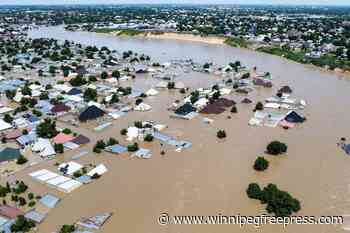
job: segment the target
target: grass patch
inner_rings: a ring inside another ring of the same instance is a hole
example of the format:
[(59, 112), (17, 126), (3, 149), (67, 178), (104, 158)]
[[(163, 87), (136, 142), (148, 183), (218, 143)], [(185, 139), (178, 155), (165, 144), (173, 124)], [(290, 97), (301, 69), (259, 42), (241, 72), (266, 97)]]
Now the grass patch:
[(226, 44), (232, 47), (244, 48), (248, 48), (249, 47), (249, 43), (248, 41), (241, 37), (239, 38), (228, 38), (223, 42)]
[(119, 36), (134, 36), (144, 33), (141, 31), (139, 31), (131, 29), (125, 29), (119, 30), (121, 29), (105, 28), (99, 28), (92, 30), (97, 33), (115, 33)]

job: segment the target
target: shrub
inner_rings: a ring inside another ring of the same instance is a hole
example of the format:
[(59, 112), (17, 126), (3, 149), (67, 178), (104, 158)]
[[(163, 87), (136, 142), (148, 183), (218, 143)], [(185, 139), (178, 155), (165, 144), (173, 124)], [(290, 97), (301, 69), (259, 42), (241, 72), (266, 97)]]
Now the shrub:
[(20, 215), (21, 216), (18, 216), (15, 222), (11, 227), (11, 232), (28, 232), (33, 228), (35, 227), (35, 222), (31, 220), (26, 219), (24, 216)]
[(287, 146), (286, 144), (279, 141), (273, 141), (268, 144), (266, 150), (267, 148), (267, 153), (273, 155), (277, 155), (282, 154), (286, 152), (287, 152)]
[(116, 139), (111, 137), (111, 139), (110, 137), (107, 143), (108, 147), (109, 146), (115, 145), (119, 143)]
[(63, 144), (54, 144), (54, 148), (56, 153), (62, 153), (60, 154), (64, 153), (64, 148)]
[(175, 82), (168, 82), (167, 87), (169, 89), (174, 89), (175, 87)]
[(13, 120), (13, 117), (9, 114), (5, 114), (3, 120), (8, 123), (11, 124)]
[(134, 124), (135, 127), (140, 129), (143, 128), (143, 125), (141, 121), (135, 121)]
[(16, 163), (19, 165), (20, 165), (24, 164), (28, 162), (28, 159), (26, 158), (22, 155), (20, 155), (17, 159)]
[(27, 191), (28, 187), (23, 181), (19, 181), (21, 182), (18, 182), (17, 186), (15, 188), (14, 187), (12, 191), (16, 194), (21, 194)]
[(67, 128), (65, 128), (65, 130), (64, 128), (62, 132), (65, 134), (71, 134), (72, 133), (71, 129)]
[(269, 162), (263, 157), (258, 157), (255, 161), (254, 166), (253, 166), (255, 170), (260, 171), (266, 170), (268, 168), (269, 164)]
[(20, 207), (21, 206), (23, 206), (27, 204), (26, 199), (22, 197), (19, 197), (18, 199)]
[(134, 152), (138, 150), (139, 148), (137, 143), (133, 143), (135, 144), (128, 145), (127, 148), (129, 152)]
[(150, 142), (153, 141), (154, 137), (152, 136), (154, 135), (148, 134), (146, 136), (145, 134), (144, 141)]
[(264, 107), (262, 103), (260, 102), (258, 102), (255, 107), (254, 111), (260, 111), (264, 109)]
[(77, 171), (73, 173), (73, 176), (76, 178), (78, 178), (82, 176), (82, 173), (79, 171)]
[(293, 212), (297, 212), (301, 209), (300, 203), (297, 199), (293, 198), (289, 193), (278, 189), (276, 185), (272, 184), (268, 184), (262, 191), (258, 185), (254, 183), (248, 186), (247, 193), (248, 197), (254, 199), (260, 200), (262, 204), (267, 204), (266, 209), (268, 213), (273, 213), (277, 216), (283, 216), (281, 217), (290, 216)]
[(36, 202), (34, 201), (30, 201), (28, 204), (29, 207), (32, 207), (36, 205)]
[(93, 152), (96, 153), (101, 153), (101, 149), (100, 149), (95, 146), (93, 149)]
[(141, 99), (137, 99), (135, 102), (136, 105), (138, 105), (142, 103), (144, 101)]
[(99, 142), (98, 140), (95, 146), (96, 148), (101, 149), (105, 149), (106, 145), (104, 141), (103, 140), (99, 140)]
[(220, 130), (217, 132), (217, 136), (219, 139), (226, 138), (226, 136), (227, 136), (225, 131), (224, 130)]
[(234, 105), (231, 109), (231, 113), (237, 113), (238, 111), (237, 112), (237, 107), (235, 106)]
[(128, 129), (122, 129), (120, 132), (121, 135), (126, 135), (128, 131), (126, 130)]
[(60, 230), (59, 233), (73, 233), (75, 230), (75, 226), (73, 225), (63, 225)]
[(28, 195), (28, 199), (31, 200), (34, 198), (34, 194), (33, 193), (29, 193)]
[(249, 185), (246, 191), (246, 192), (249, 198), (253, 199), (257, 199), (260, 200), (262, 196), (262, 191), (260, 187), (257, 183), (253, 183), (249, 184)]
[(47, 138), (51, 138), (57, 135), (56, 124), (53, 120), (52, 122), (51, 119), (45, 119), (44, 122), (40, 123), (36, 128), (38, 136), (40, 137)]

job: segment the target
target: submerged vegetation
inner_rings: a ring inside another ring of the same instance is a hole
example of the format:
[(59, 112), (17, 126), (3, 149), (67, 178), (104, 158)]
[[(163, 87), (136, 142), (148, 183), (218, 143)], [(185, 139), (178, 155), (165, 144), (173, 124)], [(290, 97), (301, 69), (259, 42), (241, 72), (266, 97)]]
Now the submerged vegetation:
[(244, 48), (248, 48), (250, 44), (248, 41), (241, 37), (229, 37), (231, 38), (227, 38), (224, 42), (226, 44), (232, 47)]
[(135, 36), (139, 35), (144, 34), (144, 32), (136, 30), (130, 29), (122, 29), (104, 28), (98, 28), (94, 29), (94, 32), (99, 33), (114, 33), (119, 36)]
[(299, 211), (301, 208), (300, 202), (294, 198), (287, 192), (280, 190), (277, 186), (273, 184), (269, 184), (265, 187), (262, 190), (259, 185), (255, 183), (250, 183), (246, 191), (249, 198), (259, 200), (262, 204), (266, 204), (266, 210), (268, 213), (272, 213), (276, 216), (289, 216)]

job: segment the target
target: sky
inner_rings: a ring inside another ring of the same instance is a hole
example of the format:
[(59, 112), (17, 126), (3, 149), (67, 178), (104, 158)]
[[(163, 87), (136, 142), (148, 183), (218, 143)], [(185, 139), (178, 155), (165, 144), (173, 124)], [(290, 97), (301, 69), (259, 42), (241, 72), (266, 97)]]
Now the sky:
[(187, 3), (198, 4), (271, 4), (286, 5), (290, 4), (295, 5), (346, 5), (350, 6), (350, 0), (130, 0), (68, 0), (62, 0), (58, 1), (54, 0), (0, 0), (0, 5), (30, 5), (34, 4), (45, 5), (68, 4), (128, 4), (132, 3), (137, 4), (145, 3), (152, 4), (164, 3), (179, 4)]

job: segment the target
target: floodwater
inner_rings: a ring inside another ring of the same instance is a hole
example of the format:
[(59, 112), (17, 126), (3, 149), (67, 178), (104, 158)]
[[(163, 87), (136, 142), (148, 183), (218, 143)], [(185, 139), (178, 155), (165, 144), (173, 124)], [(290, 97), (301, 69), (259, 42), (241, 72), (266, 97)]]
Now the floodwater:
[[(176, 137), (193, 142), (193, 147), (180, 153), (168, 149), (165, 156), (160, 155), (160, 146), (158, 142), (141, 145), (152, 149), (153, 157), (148, 160), (129, 159), (125, 156), (117, 156), (107, 153), (96, 156), (91, 153), (79, 161), (84, 164), (95, 163), (104, 163), (109, 170), (102, 178), (65, 195), (34, 181), (28, 177), (28, 173), (43, 167), (55, 168), (52, 161), (20, 172), (18, 177), (24, 179), (35, 192), (52, 192), (63, 198), (57, 207), (49, 213), (47, 220), (39, 227), (38, 232), (48, 233), (57, 230), (59, 226), (77, 221), (80, 217), (93, 215), (103, 212), (114, 212), (113, 216), (101, 230), (102, 233), (126, 232), (159, 233), (265, 232), (269, 233), (284, 232), (315, 232), (324, 233), (344, 231), (341, 226), (317, 225), (293, 225), (285, 228), (275, 225), (268, 225), (258, 229), (252, 226), (218, 225), (174, 225), (162, 226), (157, 223), (157, 219), (160, 214), (166, 212), (170, 215), (257, 215), (265, 213), (264, 207), (255, 201), (248, 199), (245, 191), (249, 183), (254, 182), (264, 185), (271, 183), (277, 184), (280, 189), (285, 190), (301, 201), (302, 210), (297, 214), (317, 216), (350, 214), (350, 159), (336, 145), (340, 137), (349, 137), (350, 128), (349, 119), (350, 111), (348, 107), (350, 84), (349, 79), (298, 64), (273, 56), (225, 46), (169, 40), (155, 40), (140, 38), (122, 38), (85, 32), (66, 32), (60, 27), (48, 27), (30, 32), (30, 36), (72, 40), (85, 44), (109, 47), (120, 51), (131, 50), (150, 55), (155, 60), (164, 61), (175, 59), (191, 58), (199, 62), (211, 61), (220, 64), (238, 60), (250, 67), (257, 66), (259, 71), (270, 71), (274, 79), (275, 86), (272, 90), (260, 89), (248, 96), (255, 101), (261, 101), (275, 93), (276, 89), (282, 85), (290, 85), (294, 91), (293, 97), (307, 99), (308, 107), (302, 112), (308, 119), (306, 123), (294, 129), (286, 130), (279, 128), (249, 127), (247, 123), (252, 114), (253, 106), (238, 104), (238, 114), (227, 120), (228, 113), (209, 117), (215, 120), (212, 125), (202, 124), (202, 116), (190, 121), (170, 119), (167, 107), (176, 99), (181, 99), (180, 94), (163, 91), (157, 96), (148, 98), (144, 101), (153, 106), (152, 112), (143, 113), (133, 112), (115, 121), (112, 126), (99, 133), (84, 128), (72, 129), (89, 136), (94, 142), (73, 152), (68, 152), (64, 159), (68, 160), (73, 155), (85, 150), (91, 151), (93, 145), (96, 140), (113, 136), (121, 142), (125, 143), (118, 131), (137, 120), (155, 120), (170, 126), (165, 132)], [(252, 167), (255, 157), (262, 155), (267, 144), (275, 139), (288, 143), (288, 154), (279, 157), (265, 156), (271, 163), (267, 171), (260, 173), (255, 172)], [(195, 73), (188, 78), (195, 80), (195, 85), (208, 86), (208, 78), (202, 78)], [(223, 142), (216, 138), (217, 129), (225, 129), (228, 136)], [(233, 93), (230, 97), (238, 102), (242, 97)]]

